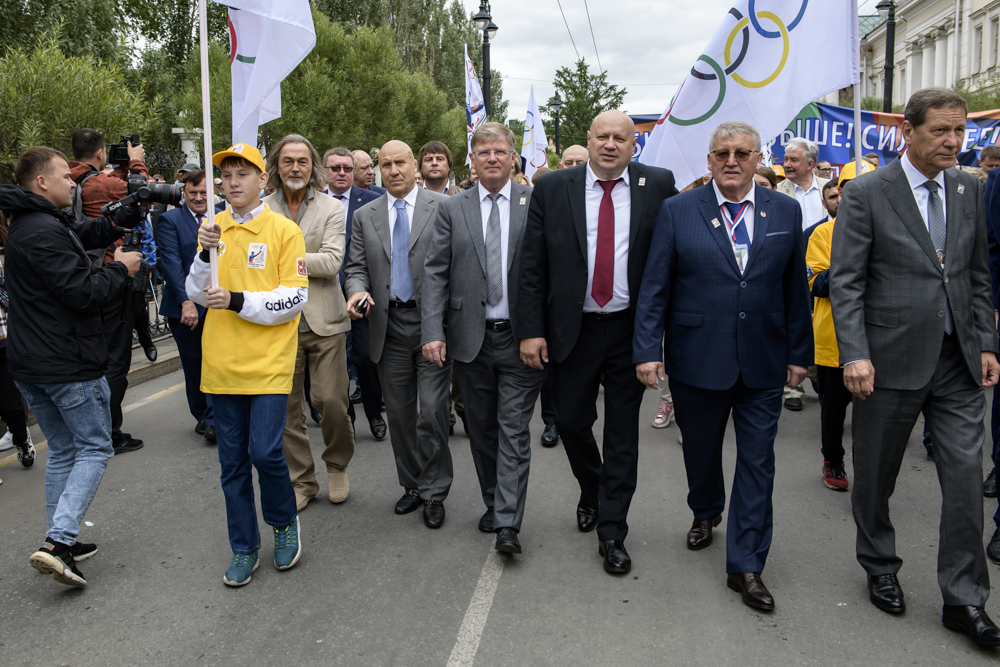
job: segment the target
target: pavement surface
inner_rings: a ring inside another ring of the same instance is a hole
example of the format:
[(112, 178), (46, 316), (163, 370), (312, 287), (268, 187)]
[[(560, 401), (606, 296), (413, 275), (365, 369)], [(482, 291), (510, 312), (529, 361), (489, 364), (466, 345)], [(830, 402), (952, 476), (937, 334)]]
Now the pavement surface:
[[(937, 530), (941, 496), (933, 464), (927, 461), (915, 431), (892, 502), (908, 612), (889, 616), (868, 603), (863, 569), (856, 563), (849, 495), (822, 487), (818, 404), (808, 395), (804, 412), (784, 411), (778, 433), (774, 539), (764, 578), (778, 604), (773, 614), (752, 610), (725, 586), (725, 521), (710, 548), (694, 553), (685, 548), (685, 535), (691, 521), (677, 425), (661, 431), (648, 427), (656, 408), (656, 392), (648, 391), (643, 404), (638, 489), (632, 505), (627, 546), (633, 560), (633, 572), (621, 578), (603, 573), (595, 533), (579, 534), (574, 523), (578, 490), (562, 448), (534, 448), (521, 556), (499, 556), (475, 526), (484, 509), (461, 421), (451, 442), (456, 474), (442, 529), (424, 527), (420, 512), (396, 517), (392, 508), (400, 494), (389, 441), (375, 442), (363, 417), (357, 423), (357, 452), (349, 468), (351, 489), (348, 501), (335, 507), (325, 499), (326, 475), (320, 475), (321, 495), (301, 513), (303, 556), (294, 569), (280, 573), (273, 566), (271, 532), (263, 532), (261, 566), (248, 586), (233, 590), (221, 582), (230, 558), (216, 452), (193, 432), (179, 372), (171, 372), (129, 390), (124, 428), (147, 442), (142, 450), (111, 459), (80, 538), (98, 543), (99, 554), (80, 565), (90, 584), (83, 590), (65, 587), (29, 567), (28, 557), (44, 539), (44, 449), (33, 469), (24, 470), (4, 452), (0, 463), (0, 665), (450, 665), (779, 665), (876, 664), (963, 665), (996, 664), (1000, 651), (983, 650), (940, 624), (941, 600), (936, 581)], [(736, 449), (730, 428), (725, 453), (727, 483), (731, 481)], [(310, 422), (310, 437), (319, 462), (320, 430)], [(985, 501), (987, 539), (995, 500)], [(531, 431), (536, 443), (542, 427), (537, 408)], [(1000, 611), (992, 600), (988, 608), (996, 620)]]

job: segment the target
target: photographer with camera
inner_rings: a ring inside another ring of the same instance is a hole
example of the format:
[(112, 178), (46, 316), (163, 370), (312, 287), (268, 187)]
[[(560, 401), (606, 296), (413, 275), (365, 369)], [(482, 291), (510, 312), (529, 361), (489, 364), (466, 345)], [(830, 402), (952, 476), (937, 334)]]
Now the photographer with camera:
[[(130, 172), (149, 176), (144, 162), (145, 151), (135, 134), (129, 141), (122, 137), (125, 150), (121, 144), (106, 146), (104, 138), (98, 131), (84, 128), (76, 131), (72, 138), (72, 148), (76, 160), (69, 163), (73, 179), (80, 188), (79, 197), (82, 201), (82, 214), (89, 218), (97, 218), (103, 206), (122, 199), (128, 195), (128, 180)], [(107, 342), (110, 361), (107, 371), (107, 378), (111, 391), (112, 438), (116, 454), (141, 449), (143, 442), (122, 431), (123, 416), (121, 407), (128, 384), (127, 376), (132, 360), (132, 321), (124, 322), (122, 317), (126, 293), (124, 285), (118, 299), (110, 299), (104, 306), (104, 336)], [(105, 267), (113, 261), (115, 247), (109, 246), (105, 251), (104, 257), (95, 259), (95, 267)], [(145, 291), (131, 293), (133, 310), (142, 310), (145, 300)], [(108, 161), (116, 166), (111, 176), (99, 172)], [(113, 246), (121, 246), (120, 238)]]
[(70, 206), (75, 185), (64, 154), (51, 148), (35, 147), (23, 153), (14, 166), (15, 186), (0, 186), (0, 209), (11, 216), (5, 255), (5, 286), (9, 296), (8, 371), (35, 415), (48, 443), (45, 489), (48, 528), (43, 546), (30, 557), (31, 566), (67, 585), (84, 586), (87, 582), (75, 563), (96, 554), (97, 546), (77, 541), (81, 523), (113, 452), (111, 438), (110, 389), (105, 377), (109, 356), (102, 325), (102, 307), (120, 302), (125, 280), (139, 270), (141, 254), (116, 249), (113, 261), (95, 273), (85, 248), (106, 247), (140, 221), (139, 207), (131, 205), (117, 207), (113, 216), (80, 222), (60, 209)]

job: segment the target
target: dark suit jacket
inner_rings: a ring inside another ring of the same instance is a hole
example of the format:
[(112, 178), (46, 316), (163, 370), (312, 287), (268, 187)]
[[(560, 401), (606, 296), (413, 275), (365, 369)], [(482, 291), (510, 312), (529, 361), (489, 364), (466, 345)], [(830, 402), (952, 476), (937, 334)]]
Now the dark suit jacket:
[(830, 296), (841, 363), (869, 359), (875, 368), (875, 387), (905, 390), (921, 389), (930, 382), (939, 361), (945, 322), (945, 309), (949, 305), (967, 369), (977, 386), (981, 383), (981, 352), (997, 350), (997, 336), (993, 317), (983, 194), (978, 178), (953, 168), (944, 171), (947, 232), (945, 264), (943, 270), (900, 161), (896, 162), (852, 180), (845, 186), (833, 234), (830, 287)]
[[(487, 281), (485, 244), (479, 188), (475, 187), (452, 196), (438, 206), (433, 235), (427, 251), (421, 308), (422, 344), (438, 340), (447, 342), (447, 355), (460, 363), (469, 363), (476, 359), (484, 342), (486, 315)], [(521, 247), (531, 189), (511, 181), (507, 263), (507, 298), (513, 336), (518, 339), (520, 313), (514, 279), (520, 273)]]
[(665, 374), (684, 383), (707, 390), (731, 389), (740, 374), (746, 386), (760, 390), (785, 385), (788, 365), (808, 366), (814, 363), (809, 292), (804, 262), (801, 210), (796, 200), (755, 185), (754, 237), (744, 273), (740, 273), (722, 215), (711, 183), (665, 201), (660, 209), (639, 294), (634, 340), (634, 362), (665, 360)]
[[(365, 190), (352, 185), (349, 191), (349, 206), (346, 212), (346, 238), (344, 258), (339, 273), (340, 283), (342, 287), (345, 285), (345, 275), (344, 270), (348, 262), (352, 231), (352, 224), (354, 213), (362, 206), (381, 196), (369, 190)], [(329, 190), (325, 190), (324, 193), (329, 195)]]
[[(165, 317), (177, 319), (181, 318), (181, 303), (189, 299), (185, 289), (185, 281), (198, 247), (198, 227), (196, 219), (187, 207), (183, 205), (160, 214), (158, 222), (157, 239), (159, 264), (165, 280), (159, 314)], [(196, 304), (199, 318), (204, 317), (207, 309)]]
[[(550, 358), (559, 363), (569, 355), (579, 335), (588, 275), (585, 185), (587, 165), (555, 171), (538, 180), (531, 199), (522, 249), (522, 268), (516, 283), (519, 293), (519, 338), (546, 337)], [(665, 198), (678, 194), (671, 171), (633, 162), (628, 165), (631, 196), (628, 278), (631, 311), (633, 316), (657, 211)]]

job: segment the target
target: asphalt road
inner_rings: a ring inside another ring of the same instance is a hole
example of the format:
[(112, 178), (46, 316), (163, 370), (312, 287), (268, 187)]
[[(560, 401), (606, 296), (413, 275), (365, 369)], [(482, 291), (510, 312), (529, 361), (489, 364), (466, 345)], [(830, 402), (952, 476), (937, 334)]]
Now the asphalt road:
[[(460, 425), (451, 441), (456, 473), (444, 527), (434, 532), (423, 525), (419, 512), (398, 517), (391, 510), (400, 493), (388, 440), (375, 442), (363, 418), (358, 422), (357, 451), (350, 467), (351, 498), (339, 507), (318, 498), (301, 513), (304, 553), (297, 567), (282, 573), (273, 568), (271, 535), (264, 533), (261, 566), (247, 587), (232, 590), (221, 583), (230, 558), (216, 454), (193, 430), (177, 372), (136, 387), (127, 397), (126, 429), (147, 442), (144, 449), (112, 459), (88, 516), (82, 539), (99, 543), (100, 553), (80, 566), (90, 583), (83, 591), (64, 587), (29, 567), (28, 558), (44, 537), (44, 450), (31, 471), (0, 460), (0, 665), (390, 665), (419, 666), (500, 665), (995, 664), (1000, 652), (981, 649), (940, 624), (941, 600), (935, 572), (940, 493), (933, 464), (926, 461), (918, 432), (913, 436), (892, 503), (908, 610), (898, 618), (879, 611), (868, 602), (864, 574), (856, 561), (849, 495), (822, 487), (818, 407), (812, 398), (801, 413), (784, 412), (778, 433), (774, 539), (764, 578), (776, 599), (777, 611), (768, 614), (749, 609), (725, 584), (724, 522), (712, 547), (696, 553), (685, 549), (685, 535), (691, 520), (677, 426), (657, 432), (648, 426), (656, 407), (656, 393), (648, 391), (643, 408), (638, 490), (631, 509), (628, 548), (634, 562), (631, 574), (615, 578), (603, 572), (594, 533), (580, 535), (574, 524), (578, 490), (562, 448), (534, 448), (521, 556), (501, 557), (491, 550), (492, 537), (475, 529), (483, 508), (466, 438)], [(736, 448), (730, 428), (725, 459), (730, 482)], [(992, 531), (993, 500), (986, 501), (986, 538)], [(320, 430), (312, 425), (309, 430), (318, 461)], [(542, 423), (537, 410), (531, 431), (537, 442)], [(992, 601), (987, 609), (1000, 621), (1000, 610)]]

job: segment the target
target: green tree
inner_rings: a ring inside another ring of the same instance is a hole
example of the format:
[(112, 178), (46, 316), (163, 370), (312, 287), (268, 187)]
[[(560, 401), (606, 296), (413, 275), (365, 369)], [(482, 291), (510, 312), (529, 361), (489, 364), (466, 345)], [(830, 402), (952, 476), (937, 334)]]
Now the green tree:
[(126, 48), (120, 27), (115, 3), (104, 0), (3, 0), (0, 4), (0, 55), (8, 47), (34, 48), (42, 34), (54, 32), (60, 34), (59, 47), (65, 54), (73, 56), (87, 56), (104, 61), (118, 60), (130, 50)]
[(144, 133), (159, 123), (160, 101), (156, 96), (151, 102), (125, 85), (128, 74), (122, 66), (112, 62), (100, 62), (86, 57), (66, 56), (54, 31), (41, 34), (33, 50), (16, 47), (9, 48), (0, 59), (0, 144), (0, 166), (9, 177), (10, 167), (21, 151), (30, 146), (45, 145), (61, 150), (70, 156), (72, 132), (83, 127), (90, 127), (111, 138), (133, 131)]
[[(564, 101), (560, 116), (560, 142), (562, 147), (574, 144), (586, 145), (586, 134), (594, 118), (602, 112), (620, 108), (626, 94), (626, 89), (609, 83), (606, 71), (596, 74), (591, 74), (585, 59), (581, 58), (575, 65), (574, 70), (563, 66), (556, 71), (554, 85)], [(546, 134), (551, 131), (546, 123)]]
[(984, 111), (1000, 108), (1000, 75), (994, 75), (990, 80), (976, 90), (972, 91), (960, 85), (952, 89), (966, 100), (969, 112)]
[[(861, 99), (860, 109), (875, 112), (882, 112), (883, 108), (883, 97), (866, 96)], [(905, 110), (905, 104), (892, 105), (892, 113), (897, 113), (902, 114)]]

